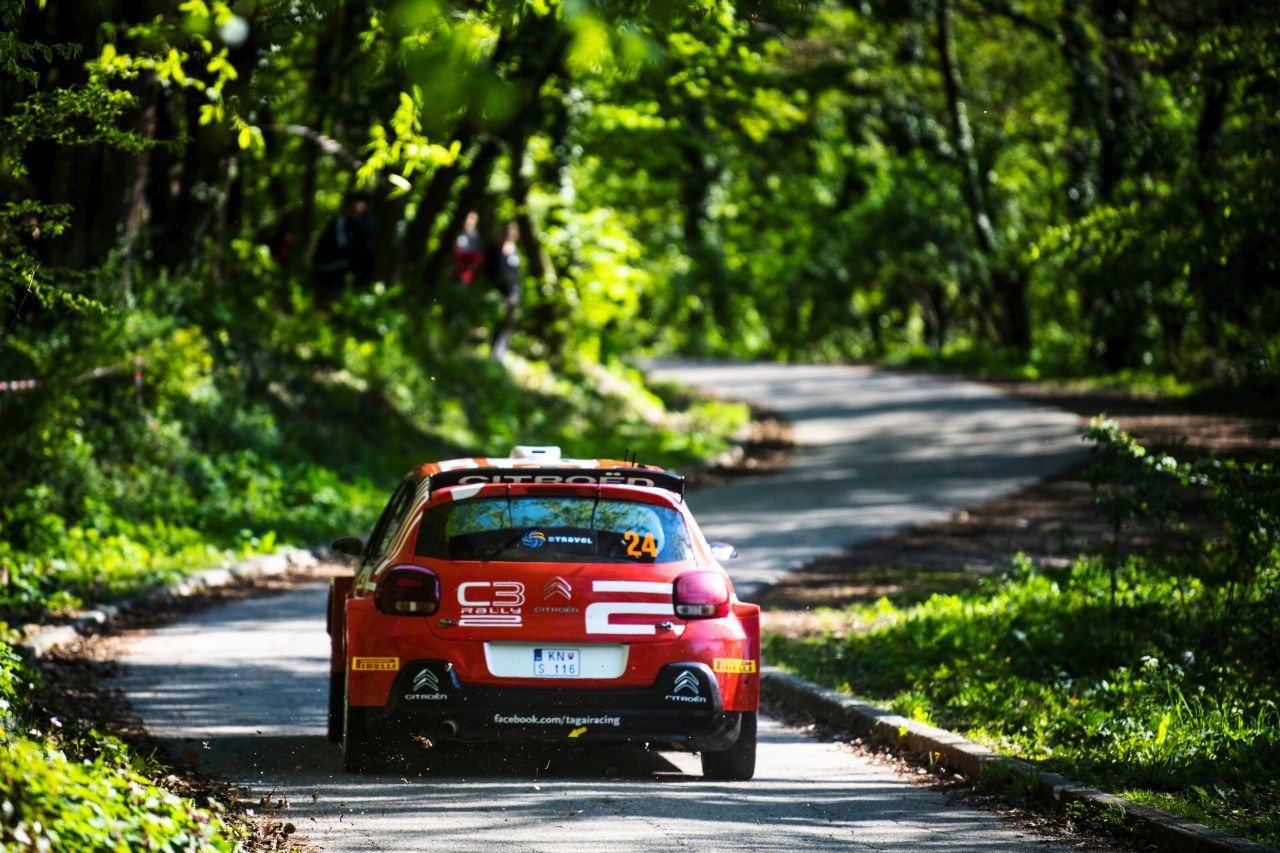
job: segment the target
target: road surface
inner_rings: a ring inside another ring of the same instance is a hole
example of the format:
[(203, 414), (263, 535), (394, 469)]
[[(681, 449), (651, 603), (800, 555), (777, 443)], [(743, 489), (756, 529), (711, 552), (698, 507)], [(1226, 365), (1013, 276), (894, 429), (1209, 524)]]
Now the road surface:
[(788, 571), (851, 544), (877, 539), (905, 526), (942, 521), (955, 512), (1018, 491), (1084, 456), (1080, 424), (1076, 415), (1014, 399), (987, 385), (858, 367), (663, 362), (651, 372), (658, 378), (678, 380), (730, 398), (760, 401), (790, 421), (797, 449), (786, 471), (697, 491), (688, 500), (707, 537), (731, 542), (741, 554), (729, 567), (740, 595), (749, 600), (754, 591)]
[[(258, 796), (288, 801), (280, 816), (325, 851), (609, 851), (688, 850), (1019, 851), (1064, 849), (982, 811), (946, 804), (943, 797), (847, 750), (762, 718), (757, 778), (747, 783), (703, 782), (696, 756), (629, 749), (517, 750), (472, 747), (460, 752), (423, 748), (406, 767), (382, 775), (350, 776), (323, 735), (328, 668), (323, 585), (311, 585), (281, 596), (234, 603), (128, 639), (119, 684), (155, 737)], [(741, 549), (739, 589), (760, 583), (814, 555), (915, 522), (929, 520), (1006, 492), (1069, 461), (1078, 445), (1073, 418), (1002, 397), (980, 386), (846, 368), (664, 365), (663, 371), (723, 394), (756, 398), (792, 420), (800, 447), (793, 467), (769, 481), (692, 493), (689, 498), (711, 537), (734, 541)], [(824, 484), (819, 495), (801, 486), (815, 478)]]

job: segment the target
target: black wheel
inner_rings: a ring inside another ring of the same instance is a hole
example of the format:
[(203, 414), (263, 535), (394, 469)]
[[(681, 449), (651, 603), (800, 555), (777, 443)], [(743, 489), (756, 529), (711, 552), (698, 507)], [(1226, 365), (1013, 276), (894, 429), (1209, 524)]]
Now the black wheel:
[(343, 674), (339, 671), (331, 671), (329, 682), (327, 734), (329, 740), (334, 743), (339, 743), (343, 741), (345, 688)]
[(742, 712), (739, 737), (733, 746), (726, 750), (713, 752), (704, 750), (701, 754), (701, 759), (704, 777), (712, 780), (744, 781), (752, 778), (755, 770), (757, 741), (757, 712)]
[(342, 703), (343, 719), (342, 744), (344, 769), (351, 772), (360, 772), (376, 769), (387, 763), (387, 744), (373, 727), (370, 710), (352, 706), (348, 703), (345, 688)]

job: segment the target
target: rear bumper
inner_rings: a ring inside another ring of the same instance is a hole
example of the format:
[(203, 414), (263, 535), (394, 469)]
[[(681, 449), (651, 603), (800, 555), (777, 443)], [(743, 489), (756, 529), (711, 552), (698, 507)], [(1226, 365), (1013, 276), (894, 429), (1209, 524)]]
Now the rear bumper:
[(396, 677), (386, 707), (361, 709), (372, 724), (389, 726), (413, 735), (468, 742), (505, 741), (650, 743), (698, 751), (729, 749), (738, 739), (741, 713), (724, 711), (717, 681), (708, 665), (696, 662), (666, 664), (648, 688), (607, 690), (560, 687), (536, 688), (494, 687), (463, 684), (448, 661), (422, 659), (407, 662)]

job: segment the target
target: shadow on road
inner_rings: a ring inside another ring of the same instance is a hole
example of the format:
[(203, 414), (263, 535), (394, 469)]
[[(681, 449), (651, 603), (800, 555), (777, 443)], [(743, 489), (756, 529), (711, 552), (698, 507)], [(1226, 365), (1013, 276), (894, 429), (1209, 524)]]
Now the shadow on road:
[(744, 783), (706, 782), (698, 774), (696, 756), (617, 746), (586, 747), (459, 745), (421, 750), (378, 773), (352, 774), (342, 771), (339, 750), (318, 734), (232, 736), (210, 739), (208, 754), (254, 755), (251, 769), (240, 765), (239, 778), (256, 777), (255, 792), (271, 791), (270, 806), (325, 850), (356, 849), (443, 851), (516, 850), (595, 851), (681, 848), (704, 850), (834, 850), (921, 851), (955, 849), (955, 835), (966, 838), (965, 850), (998, 851), (1026, 849), (1016, 834), (983, 832), (990, 819), (977, 813), (948, 806), (935, 794), (903, 785), (888, 767), (879, 772), (853, 771), (840, 750), (768, 721), (761, 727), (762, 768), (756, 780)]
[(247, 755), (249, 768), (256, 774), (318, 773), (350, 776), (353, 780), (387, 776), (427, 776), (440, 781), (451, 778), (484, 779), (632, 779), (657, 778), (670, 780), (690, 777), (661, 753), (636, 745), (589, 745), (562, 747), (552, 745), (440, 743), (429, 747), (415, 742), (374, 771), (365, 773), (349, 773), (342, 768), (341, 748), (320, 734), (284, 735), (266, 733), (191, 739), (157, 739), (164, 748), (209, 770), (228, 772), (244, 766)]

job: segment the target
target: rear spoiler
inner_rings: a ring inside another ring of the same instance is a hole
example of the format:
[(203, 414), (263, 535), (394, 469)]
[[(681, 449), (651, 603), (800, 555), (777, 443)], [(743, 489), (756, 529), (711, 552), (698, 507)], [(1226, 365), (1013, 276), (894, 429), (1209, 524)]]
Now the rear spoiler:
[(490, 483), (623, 485), (660, 488), (684, 497), (685, 477), (670, 472), (642, 467), (619, 467), (604, 469), (585, 468), (527, 467), (512, 468), (490, 467), (474, 467), (439, 472), (429, 477), (428, 491), (455, 485)]

